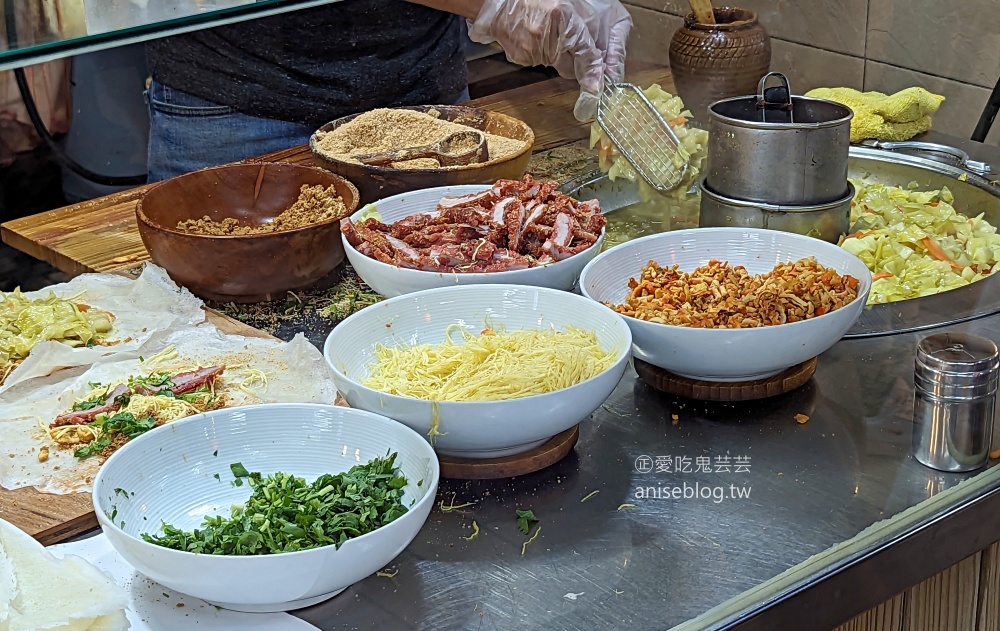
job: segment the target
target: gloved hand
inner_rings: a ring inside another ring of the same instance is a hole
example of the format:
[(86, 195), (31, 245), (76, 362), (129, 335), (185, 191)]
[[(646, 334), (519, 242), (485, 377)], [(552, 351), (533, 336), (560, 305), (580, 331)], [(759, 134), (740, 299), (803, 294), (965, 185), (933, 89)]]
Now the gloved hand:
[(596, 114), (598, 101), (606, 75), (611, 81), (620, 82), (624, 77), (625, 48), (632, 23), (630, 15), (619, 0), (485, 0), (477, 18), (468, 22), (470, 39), (480, 43), (498, 42), (511, 62), (526, 66), (541, 65), (553, 67), (565, 78), (575, 78), (580, 85), (581, 93), (574, 109), (574, 116), (583, 123), (592, 120)]

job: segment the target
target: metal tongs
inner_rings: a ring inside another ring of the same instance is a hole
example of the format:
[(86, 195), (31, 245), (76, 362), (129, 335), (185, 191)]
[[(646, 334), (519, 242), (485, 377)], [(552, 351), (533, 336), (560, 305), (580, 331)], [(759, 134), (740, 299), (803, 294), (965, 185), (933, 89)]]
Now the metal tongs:
[(680, 146), (680, 142), (668, 123), (637, 85), (626, 83), (614, 83), (606, 76), (597, 111), (597, 123), (625, 159), (648, 184), (659, 192), (668, 192), (680, 185), (688, 167), (688, 157)]
[[(769, 72), (762, 77), (758, 84), (756, 108), (760, 111), (760, 121), (776, 123), (794, 123), (794, 105), (789, 82), (786, 76), (778, 72)], [(766, 89), (767, 80), (772, 77), (777, 77), (783, 84)], [(769, 120), (768, 112), (773, 112)]]
[(897, 151), (958, 167), (984, 177), (991, 173), (991, 167), (988, 163), (971, 159), (968, 153), (958, 148), (938, 143), (922, 141), (903, 141), (893, 142), (869, 139), (860, 141), (861, 146), (888, 151)]

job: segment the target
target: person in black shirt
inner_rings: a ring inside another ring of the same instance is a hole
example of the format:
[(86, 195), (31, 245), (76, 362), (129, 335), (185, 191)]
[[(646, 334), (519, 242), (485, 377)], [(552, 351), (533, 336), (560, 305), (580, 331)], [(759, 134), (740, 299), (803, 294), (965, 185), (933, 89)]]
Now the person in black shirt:
[(582, 93), (573, 113), (583, 122), (592, 119), (605, 76), (617, 82), (624, 76), (625, 47), (632, 19), (618, 0), (344, 0), (333, 4), (152, 41), (145, 46), (152, 80), (146, 94), (151, 114), (148, 165), (150, 182), (304, 143), (318, 126), (335, 118), (365, 110), (409, 104), (449, 104), (468, 100), (466, 69), (461, 42), (461, 17), (467, 18), (470, 38), (483, 43), (499, 42), (510, 61), (523, 65), (547, 65), (580, 82)]

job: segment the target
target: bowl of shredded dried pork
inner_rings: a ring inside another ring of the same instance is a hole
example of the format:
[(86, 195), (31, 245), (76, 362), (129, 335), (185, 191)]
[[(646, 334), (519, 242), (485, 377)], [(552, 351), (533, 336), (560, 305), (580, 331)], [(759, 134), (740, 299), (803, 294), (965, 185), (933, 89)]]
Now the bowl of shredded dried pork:
[[(500, 179), (519, 179), (527, 169), (535, 136), (527, 124), (508, 115), (472, 107), (455, 105), (440, 105), (377, 109), (335, 120), (321, 127), (309, 140), (315, 163), (355, 183), (359, 187), (361, 204), (366, 204), (398, 194), (427, 188), (451, 185), (488, 184)], [(356, 157), (423, 146), (442, 140), (451, 133), (476, 130), (484, 133), (489, 155), (488, 161), (472, 164), (443, 167), (433, 158), (421, 158), (380, 166), (362, 164)]]
[(416, 537), (433, 507), (440, 474), (437, 457), (424, 438), (401, 424), (375, 413), (339, 406), (312, 404), (265, 404), (213, 411), (192, 416), (137, 437), (115, 452), (103, 465), (94, 480), (93, 501), (99, 523), (113, 548), (142, 575), (167, 587), (227, 609), (250, 612), (288, 611), (325, 601), (390, 564)]
[(598, 254), (604, 239), (606, 221), (596, 200), (580, 202), (556, 190), (558, 183), (535, 181), (528, 174), (522, 180), (501, 180), (493, 184), (440, 187), (401, 194), (370, 204), (342, 221), (343, 245), (348, 259), (360, 277), (379, 294), (390, 297), (437, 287), (480, 284), (516, 284), (572, 290), (584, 266)]
[(863, 310), (871, 285), (871, 273), (861, 260), (839, 247), (811, 237), (772, 230), (733, 228), (701, 228), (657, 234), (627, 242), (600, 254), (583, 269), (580, 281), (581, 293), (620, 315), (633, 332), (633, 356), (679, 376), (703, 381), (742, 382), (771, 377), (829, 350), (852, 326)]
[(351, 406), (392, 417), (426, 437), (439, 454), (476, 459), (501, 457), (526, 452), (587, 419), (605, 401), (620, 381), (630, 356), (631, 336), (628, 326), (611, 311), (579, 295), (553, 289), (510, 285), (473, 285), (432, 289), (400, 296), (372, 305), (345, 319), (331, 332), (324, 346), (324, 356), (333, 370), (335, 386)]
[(139, 234), (153, 261), (168, 272), (173, 280), (203, 298), (226, 302), (258, 302), (286, 298), (287, 292), (305, 288), (330, 274), (345, 259), (340, 234), (340, 220), (355, 211), (358, 201), (358, 190), (348, 181), (323, 169), (293, 164), (265, 163), (227, 165), (193, 172), (153, 185), (140, 200), (136, 211)]

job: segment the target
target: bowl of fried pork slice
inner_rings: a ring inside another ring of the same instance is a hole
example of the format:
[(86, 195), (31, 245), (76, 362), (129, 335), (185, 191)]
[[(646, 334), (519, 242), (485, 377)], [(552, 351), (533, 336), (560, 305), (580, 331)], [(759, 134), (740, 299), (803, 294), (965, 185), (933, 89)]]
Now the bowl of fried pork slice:
[(521, 180), (500, 180), (492, 185), (466, 185), (431, 188), (397, 195), (368, 205), (341, 222), (341, 228), (346, 255), (359, 276), (379, 294), (388, 297), (457, 284), (513, 284), (572, 290), (584, 266), (600, 252), (607, 223), (596, 200), (579, 201), (556, 190), (558, 182), (535, 180), (528, 174)]

